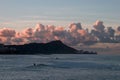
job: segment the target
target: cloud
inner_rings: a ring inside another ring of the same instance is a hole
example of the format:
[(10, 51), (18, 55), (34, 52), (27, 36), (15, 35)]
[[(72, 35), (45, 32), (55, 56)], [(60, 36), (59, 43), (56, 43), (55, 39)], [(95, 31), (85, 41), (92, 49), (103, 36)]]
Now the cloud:
[(3, 43), (7, 44), (11, 44), (11, 41), (14, 36), (15, 38), (16, 32), (16, 31), (12, 29), (6, 28), (2, 28), (4, 29), (0, 29), (0, 42)]
[(25, 40), (22, 38), (18, 38), (16, 37), (11, 40), (11, 44), (17, 45), (24, 44), (25, 44)]
[(118, 26), (117, 29), (117, 31), (120, 31), (120, 26)]
[(104, 26), (102, 21), (97, 20), (93, 26), (95, 29), (96, 30), (100, 32), (104, 31), (105, 26)]
[(116, 31), (116, 35), (119, 36), (120, 34), (120, 26), (118, 26)]
[(73, 32), (79, 30), (77, 29), (82, 29), (81, 23), (73, 23), (69, 25), (70, 32)]
[(3, 28), (5, 29), (0, 29), (0, 36), (5, 37), (14, 37), (16, 33), (16, 31), (8, 28)]
[[(110, 42), (116, 40), (116, 41), (120, 41), (120, 37), (116, 36), (118, 37), (115, 36), (116, 31), (111, 27), (105, 28), (105, 26), (104, 26), (102, 21), (96, 21), (94, 25), (93, 24), (94, 29), (90, 31), (89, 33), (87, 29), (82, 28), (82, 27), (81, 23), (74, 23), (70, 24), (66, 29), (66, 27), (50, 25), (37, 24), (34, 28), (27, 28), (23, 30), (20, 32), (18, 32), (12, 29), (6, 28), (0, 29), (0, 43), (7, 44), (13, 44), (11, 45), (15, 44), (16, 45), (30, 43), (44, 43), (55, 40), (60, 40), (69, 45), (78, 45), (79, 43), (94, 42)], [(118, 27), (117, 31), (120, 32), (119, 27)]]
[(114, 37), (115, 33), (115, 31), (112, 27), (108, 27), (106, 33), (107, 31), (108, 36), (110, 37)]
[(107, 27), (106, 30), (104, 24), (103, 26), (103, 21), (96, 21), (96, 22), (93, 26), (95, 30), (93, 30), (92, 29), (91, 34), (97, 38), (97, 41), (102, 42), (116, 42), (115, 39), (116, 41), (116, 36), (115, 35), (116, 31), (111, 27)]

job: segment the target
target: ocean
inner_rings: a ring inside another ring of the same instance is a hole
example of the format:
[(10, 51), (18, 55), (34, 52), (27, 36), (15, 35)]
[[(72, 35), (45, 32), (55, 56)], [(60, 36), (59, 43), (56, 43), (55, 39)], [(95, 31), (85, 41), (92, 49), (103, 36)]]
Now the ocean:
[(120, 80), (120, 55), (104, 55), (106, 54), (100, 55), (88, 55), (70, 54), (55, 54), (51, 55), (0, 55), (0, 80)]

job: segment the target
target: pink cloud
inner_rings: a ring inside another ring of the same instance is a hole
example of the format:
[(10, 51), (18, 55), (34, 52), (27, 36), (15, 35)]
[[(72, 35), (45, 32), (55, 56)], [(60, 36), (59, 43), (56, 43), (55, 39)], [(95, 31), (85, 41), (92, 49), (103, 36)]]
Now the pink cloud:
[[(94, 25), (92, 26), (96, 29), (94, 30), (90, 33), (85, 29), (83, 28), (82, 27), (81, 23), (73, 23), (69, 25), (67, 29), (65, 27), (50, 25), (37, 24), (34, 28), (29, 28), (25, 29), (20, 32), (18, 32), (12, 29), (6, 28), (0, 29), (0, 43), (7, 44), (13, 44), (17, 45), (20, 44), (31, 43), (35, 42), (37, 43), (41, 43), (45, 42), (44, 43), (55, 40), (60, 40), (69, 45), (76, 45), (83, 42), (88, 41), (97, 41), (96, 37), (99, 38), (100, 38), (104, 39), (103, 35), (105, 35), (105, 37), (108, 37), (109, 36), (107, 32), (105, 30), (105, 26), (104, 26), (102, 21), (96, 21)], [(109, 33), (111, 33), (110, 30)], [(114, 34), (113, 32), (112, 35)], [(119, 32), (119, 29), (118, 30)]]
[(104, 31), (105, 26), (104, 26), (102, 21), (97, 20), (93, 26), (96, 30), (101, 32)]

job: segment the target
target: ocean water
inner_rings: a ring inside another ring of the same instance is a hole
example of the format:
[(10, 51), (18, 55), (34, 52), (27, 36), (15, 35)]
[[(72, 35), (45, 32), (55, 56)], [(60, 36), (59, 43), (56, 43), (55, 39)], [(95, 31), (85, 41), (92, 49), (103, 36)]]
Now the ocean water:
[(120, 55), (80, 55), (72, 54), (66, 55), (68, 54), (64, 54), (58, 55), (60, 54), (57, 54), (53, 55), (0, 55), (0, 80), (120, 80)]

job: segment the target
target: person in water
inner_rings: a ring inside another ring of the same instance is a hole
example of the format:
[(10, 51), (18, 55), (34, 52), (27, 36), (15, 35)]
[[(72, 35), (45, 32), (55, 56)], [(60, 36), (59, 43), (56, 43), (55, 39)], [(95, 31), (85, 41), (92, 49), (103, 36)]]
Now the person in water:
[(36, 63), (34, 63), (33, 66), (36, 66)]

